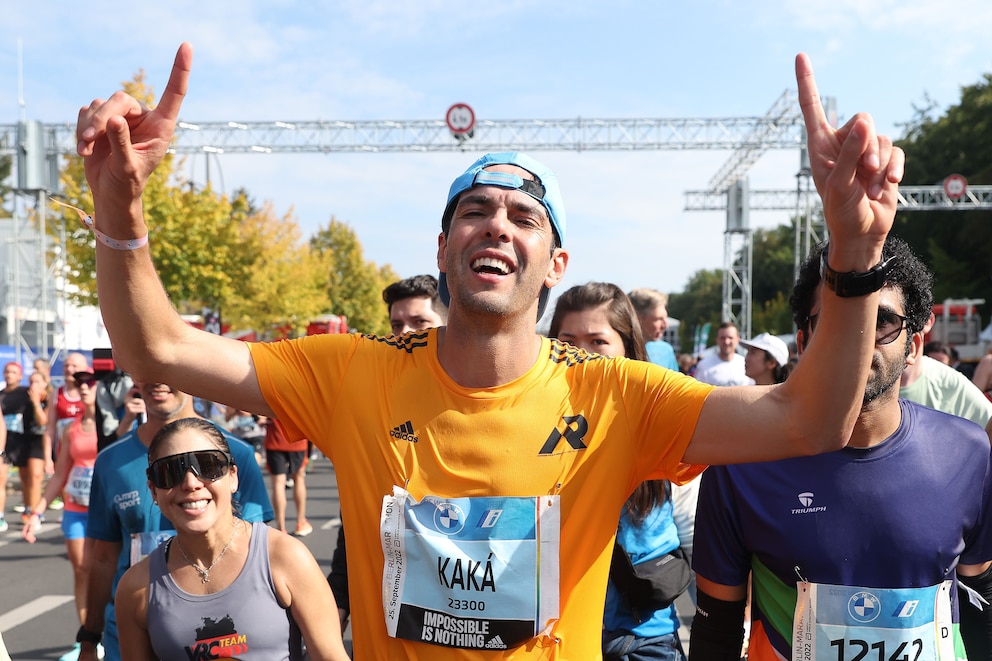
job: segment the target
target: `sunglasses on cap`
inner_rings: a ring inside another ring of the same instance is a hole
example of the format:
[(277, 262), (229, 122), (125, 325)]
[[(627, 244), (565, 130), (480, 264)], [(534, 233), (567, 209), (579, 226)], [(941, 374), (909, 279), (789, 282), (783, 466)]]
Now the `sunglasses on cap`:
[(182, 453), (161, 458), (154, 461), (146, 471), (148, 479), (155, 487), (163, 489), (170, 489), (183, 482), (187, 473), (191, 471), (198, 478), (205, 481), (213, 482), (227, 474), (233, 462), (232, 456), (226, 452), (214, 449)]

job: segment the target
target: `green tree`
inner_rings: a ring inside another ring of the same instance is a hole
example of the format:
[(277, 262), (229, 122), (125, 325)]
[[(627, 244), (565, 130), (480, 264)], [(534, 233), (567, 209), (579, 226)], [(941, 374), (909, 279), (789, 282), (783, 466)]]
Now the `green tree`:
[(349, 326), (363, 332), (380, 334), (389, 333), (389, 324), (381, 296), (382, 288), (400, 278), (389, 265), (381, 267), (364, 259), (362, 247), (354, 231), (347, 225), (332, 217), (328, 225), (320, 228), (310, 241), (311, 247), (321, 259), (326, 275), (325, 286), (333, 314), (342, 314), (347, 317)]
[(752, 236), (752, 321), (751, 325), (753, 333), (768, 332), (775, 334), (788, 333), (792, 331), (791, 313), (788, 300), (792, 290), (794, 275), (795, 227), (794, 223), (790, 225), (781, 225), (772, 229), (757, 229)]
[(714, 328), (721, 322), (723, 278), (723, 271), (718, 269), (712, 270), (699, 270), (691, 276), (683, 292), (670, 294), (668, 309), (671, 316), (680, 319), (682, 323), (680, 337), (681, 347), (676, 348), (683, 352), (692, 352), (693, 334), (696, 328), (708, 322)]
[[(915, 108), (914, 118), (905, 125), (905, 137), (897, 143), (907, 152), (904, 185), (939, 185), (949, 175), (955, 173), (965, 176), (971, 186), (992, 184), (992, 75), (986, 73), (980, 82), (962, 88), (960, 102), (952, 106), (941, 116), (935, 115), (935, 104), (927, 97), (922, 107)], [(985, 210), (955, 211), (899, 212), (893, 232), (907, 241), (935, 273), (935, 299), (954, 298), (983, 298), (992, 304), (992, 212)], [(983, 310), (986, 320), (990, 307), (988, 303)]]

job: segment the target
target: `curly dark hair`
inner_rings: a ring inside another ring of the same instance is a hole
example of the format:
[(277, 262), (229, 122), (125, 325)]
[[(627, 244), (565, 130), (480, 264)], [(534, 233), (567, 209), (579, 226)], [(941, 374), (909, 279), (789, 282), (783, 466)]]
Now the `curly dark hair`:
[[(897, 262), (885, 282), (885, 286), (899, 289), (902, 294), (908, 334), (922, 331), (932, 312), (933, 302), (933, 274), (913, 251), (905, 241), (890, 234), (883, 245), (882, 260), (897, 256)], [(817, 244), (803, 264), (789, 301), (797, 329), (808, 330), (810, 312), (814, 303), (817, 289), (820, 283), (820, 257), (827, 252), (828, 243)]]

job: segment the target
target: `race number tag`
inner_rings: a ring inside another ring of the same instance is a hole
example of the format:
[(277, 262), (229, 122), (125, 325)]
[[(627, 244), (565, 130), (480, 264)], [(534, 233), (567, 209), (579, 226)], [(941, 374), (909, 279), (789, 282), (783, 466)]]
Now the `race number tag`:
[(960, 640), (952, 623), (950, 596), (952, 581), (946, 581), (938, 585), (922, 588), (887, 589), (854, 587), (811, 583), (797, 583), (798, 597), (794, 620), (793, 659), (808, 661), (927, 661), (965, 659), (964, 650), (955, 642)]
[(446, 498), (428, 496), (418, 503), (403, 489), (395, 485), (391, 496), (384, 496), (380, 522), (380, 535), (385, 558), (383, 577), (383, 607), (389, 636), (454, 648), (504, 650), (540, 635), (548, 635), (559, 616), (559, 555), (560, 521), (558, 496)]
[(132, 533), (131, 537), (130, 552), (130, 566), (134, 566), (159, 546), (163, 542), (176, 535), (175, 530), (167, 530), (163, 531), (155, 531), (136, 533)]
[(64, 488), (64, 495), (72, 502), (82, 506), (88, 506), (91, 488), (93, 472), (93, 467), (74, 466), (71, 470)]
[(13, 414), (6, 414), (3, 416), (6, 429), (8, 433), (24, 434), (24, 423), (23, 414), (19, 413)]

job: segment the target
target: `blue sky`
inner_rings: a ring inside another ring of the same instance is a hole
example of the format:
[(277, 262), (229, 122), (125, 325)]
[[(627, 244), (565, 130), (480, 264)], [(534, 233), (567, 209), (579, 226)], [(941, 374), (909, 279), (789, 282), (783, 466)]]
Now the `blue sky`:
[[(422, 0), (417, 3), (379, 0), (122, 3), (100, 0), (66, 4), (42, 0), (9, 6), (0, 25), (0, 123), (14, 123), (21, 117), (48, 122), (74, 121), (78, 108), (96, 97), (107, 97), (142, 68), (157, 93), (163, 88), (178, 43), (190, 40), (196, 49), (190, 91), (180, 117), (187, 121), (436, 119), (454, 102), (471, 103), (479, 119), (656, 118), (762, 116), (786, 88), (795, 88), (793, 63), (796, 52), (810, 53), (822, 95), (835, 97), (842, 120), (863, 109), (873, 113), (879, 130), (896, 136), (928, 95), (943, 109), (959, 100), (960, 86), (973, 84), (992, 68), (986, 28), (992, 23), (992, 4), (985, 0), (828, 0), (698, 1), (541, 2), (510, 0), (482, 3)], [(679, 292), (695, 270), (723, 267), (724, 214), (683, 211), (685, 189), (704, 189), (730, 153), (655, 151), (631, 153), (534, 153), (557, 172), (568, 209), (569, 270), (564, 286), (599, 280)], [(223, 155), (210, 162), (215, 184), (230, 192), (242, 186), (281, 215), (291, 209), (306, 234), (335, 217), (353, 226), (370, 260), (391, 266), (403, 276), (436, 271), (436, 235), (448, 185), (478, 154)], [(798, 152), (768, 152), (750, 171), (752, 189), (793, 189)], [(752, 213), (752, 226), (774, 226), (788, 221), (788, 212)], [(18, 102), (17, 39), (23, 46), (23, 110)], [(202, 156), (187, 162), (186, 174), (203, 182), (205, 163)]]

